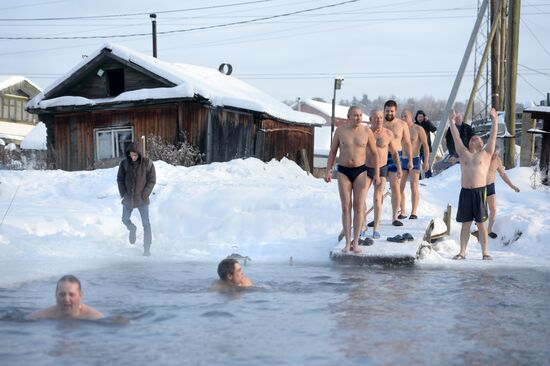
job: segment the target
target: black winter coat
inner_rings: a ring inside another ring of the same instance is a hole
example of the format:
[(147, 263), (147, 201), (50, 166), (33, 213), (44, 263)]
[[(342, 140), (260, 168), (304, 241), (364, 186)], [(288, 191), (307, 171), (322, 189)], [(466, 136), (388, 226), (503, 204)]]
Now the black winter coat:
[[(120, 163), (117, 175), (117, 182), (120, 195), (124, 205), (136, 208), (150, 203), (149, 197), (151, 194), (156, 183), (156, 174), (154, 165), (152, 161), (146, 157), (143, 157), (139, 144), (134, 142), (129, 145), (126, 151), (126, 158)], [(131, 151), (137, 152), (139, 156), (135, 162), (131, 160), (130, 153)]]

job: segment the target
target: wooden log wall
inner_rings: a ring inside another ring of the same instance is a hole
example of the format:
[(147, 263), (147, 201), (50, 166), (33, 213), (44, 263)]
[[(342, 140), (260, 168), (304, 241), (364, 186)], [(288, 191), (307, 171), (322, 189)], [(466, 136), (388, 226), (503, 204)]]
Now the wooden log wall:
[(116, 111), (97, 111), (81, 113), (55, 115), (53, 119), (53, 146), (55, 153), (56, 168), (67, 170), (88, 170), (100, 167), (107, 167), (116, 165), (122, 159), (114, 159), (114, 161), (96, 161), (95, 154), (94, 129), (113, 127), (133, 127), (134, 135), (134, 141), (141, 141), (141, 136), (147, 136), (151, 134), (157, 135), (172, 143), (177, 142), (177, 122), (178, 114), (176, 104), (172, 105)]
[(267, 119), (262, 121), (262, 128), (258, 131), (258, 135), (256, 143), (256, 156), (263, 161), (268, 161), (274, 158), (279, 160), (285, 157), (296, 162), (300, 162), (299, 151), (305, 149), (310, 168), (313, 166), (314, 140), (314, 126), (309, 126), (293, 125)]

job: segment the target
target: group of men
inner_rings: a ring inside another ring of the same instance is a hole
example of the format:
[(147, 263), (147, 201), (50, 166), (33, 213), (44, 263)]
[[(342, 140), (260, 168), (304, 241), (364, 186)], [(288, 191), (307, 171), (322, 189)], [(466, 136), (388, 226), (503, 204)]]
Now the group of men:
[[(410, 178), (412, 205), (409, 219), (417, 219), (417, 211), (419, 200), (419, 192), (418, 187), (421, 167), (425, 172), (429, 171), (428, 159), (421, 160), (420, 151), (431, 151), (424, 126), (413, 123), (411, 111), (404, 111), (401, 119), (396, 117), (397, 103), (393, 100), (388, 100), (384, 105), (384, 110), (372, 110), (370, 114), (370, 128), (362, 122), (362, 109), (356, 105), (348, 109), (348, 123), (339, 127), (334, 133), (328, 158), (325, 181), (330, 183), (332, 176), (332, 170), (339, 150), (337, 170), (338, 184), (342, 210), (342, 222), (344, 230), (345, 244), (343, 252), (347, 253), (351, 250), (355, 253), (361, 253), (359, 242), (362, 231), (364, 237), (367, 226), (365, 222), (366, 198), (370, 186), (374, 183), (373, 205), (374, 209), (374, 221), (368, 224), (373, 227), (372, 238), (380, 239), (380, 219), (386, 180), (390, 182), (392, 210), (392, 226), (402, 226), (406, 207), (403, 197), (406, 181)], [(351, 239), (351, 215), (353, 207), (353, 239)], [(422, 111), (422, 117), (426, 116)]]
[[(345, 241), (343, 252), (361, 253), (360, 238), (365, 236), (367, 226), (373, 226), (372, 239), (380, 239), (380, 218), (386, 181), (390, 183), (392, 210), (392, 226), (403, 226), (402, 220), (407, 218), (404, 194), (406, 182), (410, 181), (411, 195), (411, 210), (408, 219), (417, 219), (417, 209), (420, 201), (419, 182), (421, 168), (429, 177), (429, 153), (431, 149), (430, 132), (437, 130), (422, 111), (417, 112), (413, 123), (411, 111), (405, 110), (400, 118), (396, 117), (397, 103), (390, 99), (384, 106), (384, 111), (372, 110), (370, 114), (370, 128), (362, 122), (362, 110), (357, 106), (350, 107), (348, 113), (348, 123), (339, 127), (334, 133), (328, 158), (325, 181), (331, 182), (332, 170), (339, 150), (337, 173)], [(488, 143), (484, 149), (482, 139), (473, 133), (470, 126), (462, 123), (462, 118), (453, 111), (448, 137), (447, 145), (461, 167), (461, 190), (458, 207), (457, 221), (462, 223), (460, 239), (460, 252), (453, 259), (464, 259), (472, 222), (477, 224), (482, 251), (482, 258), (486, 260), (492, 259), (488, 252), (487, 237), (496, 238), (493, 228), (496, 212), (496, 200), (494, 184), (497, 171), (506, 183), (518, 193), (518, 188), (507, 178), (496, 148), (496, 139), (498, 118), (496, 110), (491, 110), (492, 126)], [(369, 188), (374, 183), (373, 201), (374, 220), (365, 226), (366, 198)], [(489, 228), (484, 227), (490, 209)], [(353, 238), (351, 231), (353, 210)]]

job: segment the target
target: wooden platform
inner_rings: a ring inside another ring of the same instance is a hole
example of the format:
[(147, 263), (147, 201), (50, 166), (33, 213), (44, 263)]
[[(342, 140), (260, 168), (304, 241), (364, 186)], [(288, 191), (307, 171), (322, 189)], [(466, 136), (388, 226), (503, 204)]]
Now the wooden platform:
[[(401, 220), (404, 225), (400, 227), (393, 226), (390, 220), (382, 220), (380, 227), (381, 239), (373, 239), (373, 245), (367, 246), (360, 246), (362, 253), (356, 254), (351, 251), (348, 253), (342, 253), (345, 243), (344, 239), (340, 240), (336, 246), (330, 251), (330, 257), (333, 262), (344, 264), (364, 265), (405, 266), (414, 265), (415, 260), (419, 257), (422, 248), (427, 248), (431, 251), (431, 244), (436, 238), (440, 238), (449, 234), (450, 230), (450, 215), (451, 209), (449, 205), (444, 214), (444, 220), (439, 218), (421, 217), (415, 220), (405, 219)], [(388, 237), (393, 237), (397, 235), (402, 235), (407, 232), (412, 235), (414, 240), (401, 243), (392, 242), (387, 240)], [(368, 237), (372, 239), (372, 228), (368, 229)]]

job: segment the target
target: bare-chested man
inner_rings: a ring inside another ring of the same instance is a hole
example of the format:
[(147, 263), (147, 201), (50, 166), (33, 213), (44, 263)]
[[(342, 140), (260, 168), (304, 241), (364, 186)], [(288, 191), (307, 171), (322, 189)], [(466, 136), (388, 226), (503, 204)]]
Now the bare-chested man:
[[(400, 188), (401, 192), (401, 206), (400, 204), (401, 215), (405, 216), (406, 208), (406, 197), (404, 192), (407, 180), (410, 176), (411, 202), (412, 207), (409, 219), (417, 219), (417, 210), (420, 198), (419, 190), (420, 168), (420, 150), (422, 146), (424, 151), (429, 151), (429, 146), (427, 140), (427, 136), (424, 128), (413, 123), (412, 114), (409, 110), (404, 110), (402, 118), (406, 123), (409, 129), (413, 156), (409, 156), (407, 152), (404, 152), (403, 157), (403, 165), (404, 165)], [(422, 168), (425, 173), (429, 170), (429, 164), (427, 160), (423, 161)], [(413, 161), (413, 170), (408, 169), (410, 159)]]
[[(393, 144), (398, 152), (401, 159), (402, 155), (402, 151), (404, 147), (409, 157), (412, 156), (412, 150), (410, 142), (410, 136), (409, 129), (405, 122), (396, 117), (397, 107), (397, 103), (393, 100), (388, 100), (384, 105), (385, 120), (384, 127), (392, 131), (394, 138)], [(388, 155), (387, 159), (388, 169), (388, 173), (390, 184), (392, 208), (392, 224), (395, 226), (403, 226), (402, 222), (398, 220), (404, 218), (399, 213), (401, 198), (401, 194), (400, 179), (397, 175), (397, 167), (390, 153)], [(413, 162), (409, 161), (407, 168), (411, 171), (413, 168)]]
[[(378, 153), (378, 164), (380, 171), (380, 184), (374, 186), (373, 203), (374, 208), (373, 235), (373, 239), (380, 239), (380, 233), (379, 229), (380, 221), (380, 217), (382, 210), (382, 203), (388, 171), (387, 158), (389, 152), (396, 163), (397, 169), (397, 177), (400, 178), (402, 173), (401, 164), (398, 153), (394, 146), (393, 133), (388, 129), (383, 127), (384, 117), (382, 110), (372, 110), (370, 116), (371, 128), (376, 142), (376, 146)], [(375, 163), (372, 155), (368, 155), (366, 162), (369, 176), (373, 176)]]
[(499, 154), (499, 147), (496, 147), (492, 157), (487, 176), (487, 200), (489, 211), (489, 215), (488, 236), (494, 239), (498, 236), (493, 230), (493, 226), (496, 218), (496, 192), (495, 187), (496, 173), (497, 171), (503, 180), (510, 188), (516, 192), (520, 192), (519, 188), (515, 186), (507, 175), (502, 164)]
[(77, 319), (96, 320), (104, 317), (103, 314), (91, 307), (80, 302), (82, 301), (83, 295), (80, 282), (77, 277), (70, 275), (65, 275), (58, 280), (55, 293), (56, 305), (32, 313), (27, 316), (28, 319), (37, 319), (42, 318), (59, 319), (63, 318), (72, 319)]
[[(496, 110), (492, 107), (491, 112), (492, 124), (488, 141), (484, 150), (483, 147), (483, 141), (479, 136), (475, 135), (470, 139), (468, 148), (465, 147), (460, 137), (459, 131), (454, 123), (450, 123), (451, 132), (460, 161), (461, 175), (461, 189), (456, 220), (462, 223), (460, 238), (460, 253), (453, 257), (454, 260), (465, 259), (467, 246), (470, 235), (470, 228), (473, 220), (475, 221), (478, 228), (479, 233), (478, 237), (482, 248), (482, 259), (487, 260), (492, 259), (488, 252), (488, 237), (487, 230), (484, 223), (487, 219), (487, 208), (486, 193), (487, 177), (493, 153), (495, 149), (498, 118)], [(454, 120), (455, 114), (454, 109), (451, 114), (451, 121)]]
[(343, 253), (349, 252), (351, 245), (351, 210), (353, 201), (353, 224), (354, 228), (353, 253), (361, 253), (359, 246), (359, 236), (363, 225), (367, 191), (367, 187), (372, 179), (367, 175), (366, 158), (367, 154), (371, 154), (374, 158), (375, 169), (373, 178), (375, 185), (380, 184), (378, 157), (373, 133), (368, 126), (362, 124), (362, 110), (356, 106), (351, 106), (348, 111), (348, 122), (335, 130), (328, 159), (325, 177), (326, 183), (331, 181), (332, 168), (335, 162), (338, 150), (340, 150), (338, 162), (338, 185), (342, 210), (342, 220), (346, 242)]

